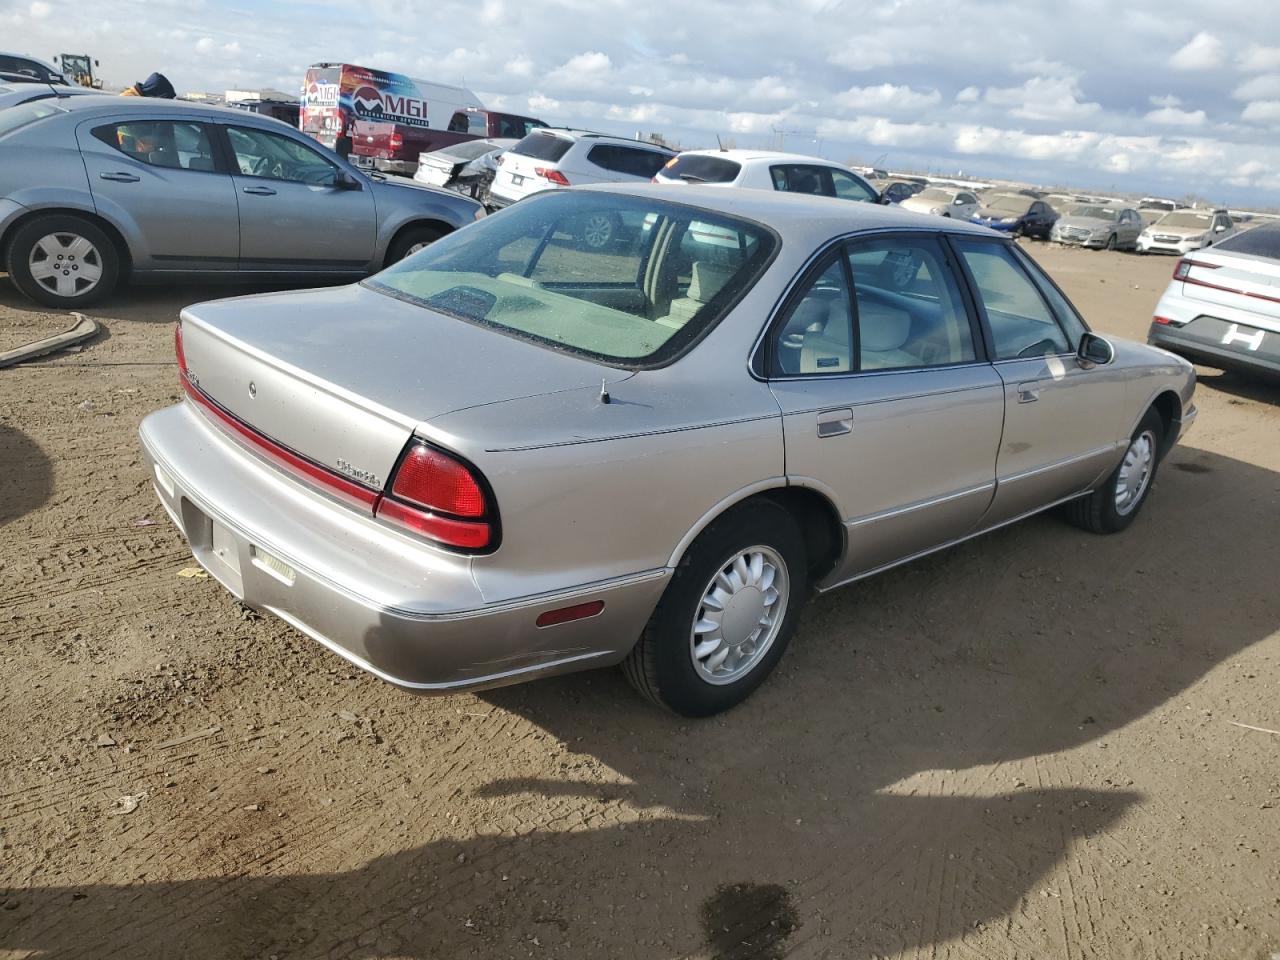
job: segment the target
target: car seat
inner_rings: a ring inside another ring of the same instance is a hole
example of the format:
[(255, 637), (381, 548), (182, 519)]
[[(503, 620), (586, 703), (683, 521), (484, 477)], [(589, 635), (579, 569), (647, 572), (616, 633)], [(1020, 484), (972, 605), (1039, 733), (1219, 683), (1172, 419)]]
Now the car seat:
[(691, 280), (685, 297), (673, 299), (667, 315), (657, 319), (656, 322), (668, 327), (681, 328), (708, 302), (717, 295), (735, 272), (734, 268), (706, 261), (693, 261), (691, 268)]

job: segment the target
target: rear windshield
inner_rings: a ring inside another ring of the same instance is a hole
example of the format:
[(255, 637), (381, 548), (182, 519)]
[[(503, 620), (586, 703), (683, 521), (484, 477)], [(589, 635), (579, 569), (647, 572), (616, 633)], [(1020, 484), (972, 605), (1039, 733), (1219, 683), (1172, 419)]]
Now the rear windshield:
[(752, 287), (776, 250), (776, 235), (759, 224), (690, 206), (642, 196), (558, 190), (538, 195), (444, 238), (365, 282), (375, 290), (556, 349), (632, 369), (668, 363), (706, 332)]
[(535, 132), (526, 136), (512, 148), (511, 152), (517, 154), (540, 160), (551, 162), (559, 161), (567, 152), (574, 141), (551, 134)]
[(663, 176), (698, 183), (727, 183), (736, 179), (741, 170), (741, 165), (737, 162), (721, 157), (706, 155), (683, 154), (668, 161), (663, 172)]
[(1218, 242), (1215, 249), (1219, 251), (1237, 253), (1280, 260), (1280, 225), (1268, 225), (1255, 227)]
[(58, 114), (65, 113), (65, 109), (48, 99), (40, 99), (5, 109), (0, 111), (0, 137), (30, 123)]

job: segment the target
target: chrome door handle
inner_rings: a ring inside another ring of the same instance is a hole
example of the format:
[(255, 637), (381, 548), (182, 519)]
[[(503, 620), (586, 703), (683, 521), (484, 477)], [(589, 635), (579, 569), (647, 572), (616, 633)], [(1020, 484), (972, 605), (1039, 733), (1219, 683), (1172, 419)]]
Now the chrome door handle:
[(261, 196), (271, 196), (276, 195), (276, 191), (272, 188), (259, 186), (243, 187), (242, 193)]
[(1038, 384), (1032, 383), (1024, 383), (1017, 386), (1018, 403), (1026, 403), (1038, 401), (1040, 394), (1040, 388)]
[(125, 172), (107, 172), (105, 173), (100, 173), (100, 179), (108, 181), (126, 183), (139, 182), (140, 176)]
[(831, 437), (850, 433), (853, 428), (853, 412), (849, 407), (820, 412), (817, 418), (817, 434), (819, 438)]

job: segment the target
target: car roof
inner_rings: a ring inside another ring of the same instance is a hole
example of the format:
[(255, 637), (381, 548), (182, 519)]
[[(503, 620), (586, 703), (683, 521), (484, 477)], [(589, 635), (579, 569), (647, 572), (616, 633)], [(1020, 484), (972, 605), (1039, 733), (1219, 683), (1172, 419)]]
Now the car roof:
[(989, 237), (995, 233), (987, 228), (960, 221), (911, 212), (897, 207), (830, 197), (781, 191), (725, 189), (714, 185), (688, 184), (610, 183), (587, 185), (573, 189), (597, 192), (617, 193), (640, 197), (652, 196), (659, 190), (664, 200), (699, 207), (709, 211), (752, 220), (766, 224), (783, 233), (813, 231), (815, 224), (837, 218), (849, 225), (841, 231), (922, 228)]
[(740, 162), (777, 161), (814, 163), (827, 166), (831, 166), (846, 170), (851, 169), (838, 162), (814, 156), (787, 152), (740, 148), (723, 150), (711, 149), (683, 151), (682, 155), (715, 156)]
[[(673, 154), (677, 152), (671, 148), (648, 141), (640, 140), (619, 135), (608, 134), (577, 128), (547, 126), (531, 130), (528, 135), (553, 135), (568, 139), (598, 139), (638, 145)], [(537, 119), (524, 117), (523, 119)]]
[(213, 119), (223, 119), (241, 124), (247, 122), (280, 123), (265, 115), (232, 107), (178, 99), (128, 97), (106, 94), (81, 95), (68, 98), (62, 105), (69, 112), (78, 116), (97, 115), (135, 114), (151, 117), (205, 115)]

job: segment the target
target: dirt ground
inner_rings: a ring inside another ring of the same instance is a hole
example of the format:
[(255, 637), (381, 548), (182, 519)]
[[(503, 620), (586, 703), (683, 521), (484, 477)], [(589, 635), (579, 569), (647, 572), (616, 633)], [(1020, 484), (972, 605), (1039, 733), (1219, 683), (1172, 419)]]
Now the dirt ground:
[[(1269, 959), (1280, 955), (1280, 736), (1235, 725), (1280, 728), (1280, 388), (1203, 370), (1199, 424), (1165, 464), (1146, 509), (1126, 535), (1100, 539), (1046, 515), (813, 602), (780, 670), (745, 707), (710, 722), (683, 722), (646, 706), (614, 671), (585, 674), (477, 695), (422, 699), (370, 678), (281, 623), (247, 614), (212, 580), (181, 576), (194, 563), (154, 497), (136, 445), (139, 419), (178, 398), (171, 327), (181, 304), (226, 293), (224, 288), (136, 289), (91, 312), (107, 330), (82, 350), (0, 372), (0, 958), (727, 958)], [(1099, 331), (1140, 339), (1174, 261), (1033, 246)], [(40, 315), (0, 275), (0, 343), (70, 323)]]

